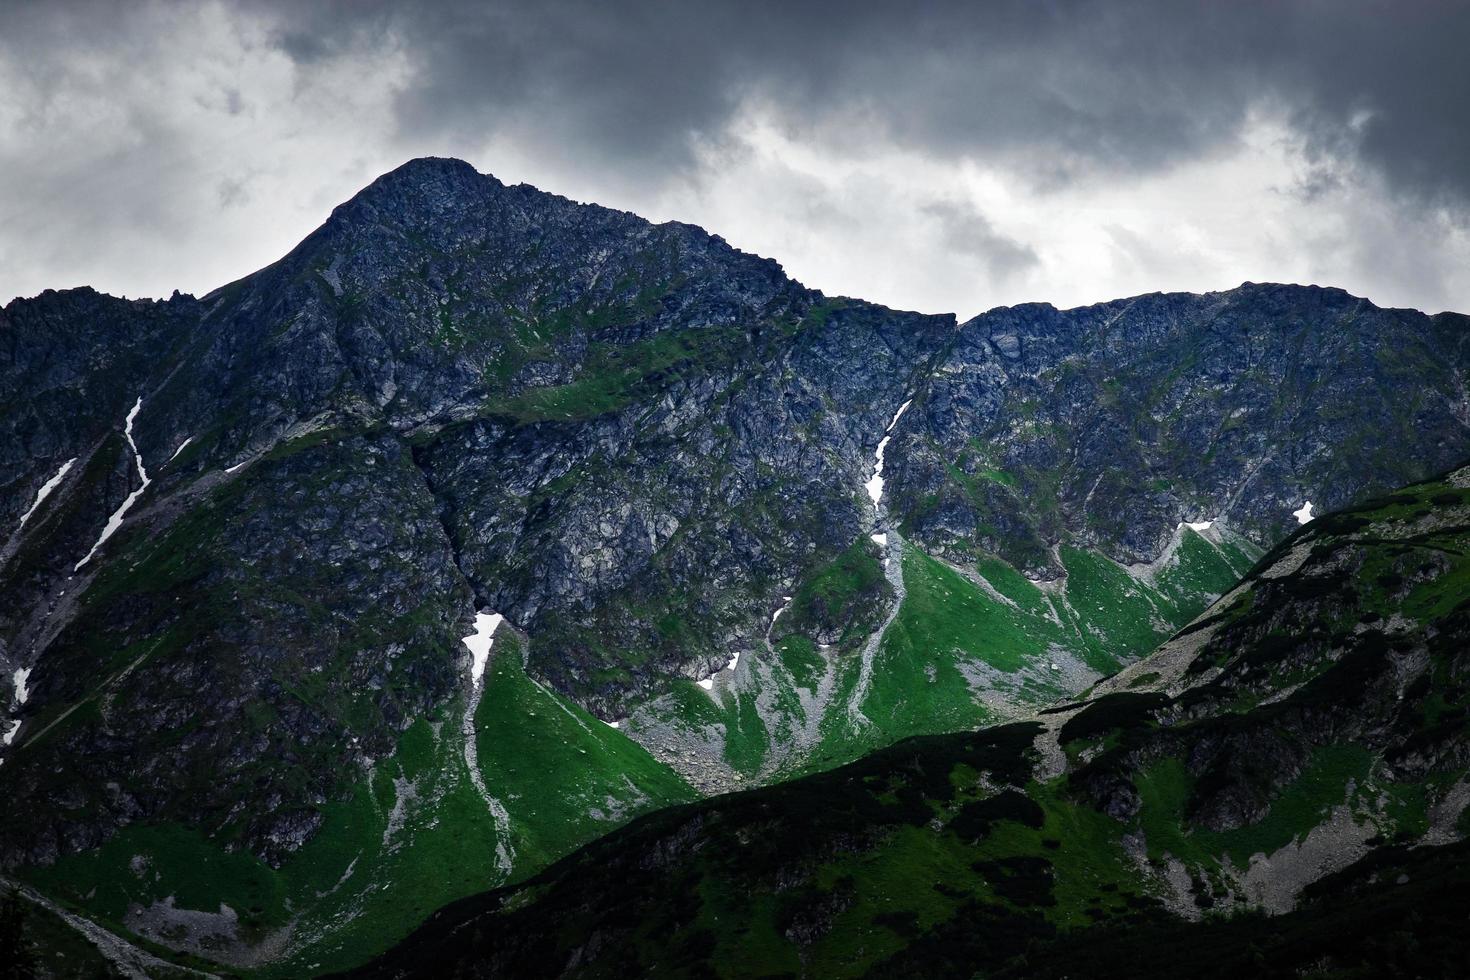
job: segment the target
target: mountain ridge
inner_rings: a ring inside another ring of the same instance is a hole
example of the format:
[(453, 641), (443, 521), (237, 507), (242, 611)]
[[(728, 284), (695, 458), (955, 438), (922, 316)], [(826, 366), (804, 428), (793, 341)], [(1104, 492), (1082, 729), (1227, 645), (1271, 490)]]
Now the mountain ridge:
[[(332, 923), (347, 916), (375, 943), (395, 929), (377, 889), (392, 885), (422, 896), (420, 911), (527, 873), (643, 810), (690, 795), (832, 767), (908, 734), (985, 725), (1079, 691), (1146, 652), (1197, 613), (1292, 527), (1306, 497), (1325, 510), (1401, 484), (1470, 451), (1466, 318), (1385, 311), (1331, 289), (1268, 286), (1208, 295), (1154, 294), (1064, 312), (1044, 304), (1002, 308), (964, 322), (825, 296), (691, 225), (659, 224), (476, 175), (467, 164), (425, 161), (379, 179), (278, 262), (196, 300), (127, 301), (80, 289), (7, 304), (0, 318), (0, 525), (13, 529), (68, 458), (76, 461), (0, 551), (0, 678), (30, 672), (0, 707), (14, 740), (1, 751), (0, 864), (32, 874), (84, 854), (103, 883), (92, 913), (157, 940), (179, 923), (160, 907), (180, 870), (160, 857), (173, 850), (234, 869), (186, 908), (249, 911), (238, 923), (214, 922), (231, 957), (289, 940), (297, 966), (343, 937)], [(501, 669), (472, 680), (462, 640), (488, 612), (505, 616)], [(473, 733), (528, 747), (548, 744), (566, 783), (544, 781)], [(510, 840), (531, 864), (442, 871), (455, 846), (491, 854)], [(113, 863), (126, 845), (168, 870), (148, 879)], [(484, 705), (538, 705), (498, 728)], [(121, 527), (78, 569), (115, 514)]]

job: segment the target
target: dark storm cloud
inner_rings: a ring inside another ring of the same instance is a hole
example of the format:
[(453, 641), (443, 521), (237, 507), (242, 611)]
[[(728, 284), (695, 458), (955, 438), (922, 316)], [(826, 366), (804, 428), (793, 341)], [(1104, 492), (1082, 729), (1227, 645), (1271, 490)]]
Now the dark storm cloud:
[[(671, 0), (544, 0), (533, 2), (334, 0), (0, 2), (0, 299), (83, 282), (134, 295), (209, 289), (279, 256), (355, 190), (412, 155), (453, 153), (502, 176), (661, 218), (688, 219), (779, 259), (820, 289), (873, 291), (870, 299), (937, 311), (1028, 299), (1089, 301), (1152, 288), (1221, 288), (1245, 278), (1311, 278), (1418, 305), (1465, 308), (1470, 281), (1470, 74), (1461, 67), (1470, 32), (1470, 3), (1347, 0), (1046, 2)], [(902, 248), (906, 267), (872, 258)]]
[(1432, 2), (1098, 2), (920, 3), (608, 2), (553, 0), (544, 3), (268, 4), (282, 47), (306, 67), (390, 36), (403, 45), (414, 70), (396, 113), (404, 137), (498, 132), (638, 170), (643, 179), (688, 167), (699, 141), (717, 137), (750, 99), (772, 107), (781, 123), (841, 144), (885, 139), (926, 153), (1024, 164), (1037, 184), (1157, 168), (1229, 145), (1253, 107), (1283, 111), (1316, 154), (1367, 166), (1418, 199), (1437, 202), (1470, 200), (1470, 78), (1462, 66), (1470, 28), (1470, 5)]

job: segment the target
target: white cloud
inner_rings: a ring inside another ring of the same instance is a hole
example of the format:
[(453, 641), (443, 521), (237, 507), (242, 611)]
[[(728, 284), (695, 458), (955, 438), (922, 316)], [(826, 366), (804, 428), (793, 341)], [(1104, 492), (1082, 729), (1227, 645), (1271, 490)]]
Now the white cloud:
[[(636, 202), (649, 211), (708, 225), (742, 248), (775, 256), (799, 279), (830, 292), (860, 296), (894, 306), (971, 315), (995, 305), (1042, 300), (1066, 307), (1152, 291), (1224, 289), (1248, 280), (1302, 282), (1341, 286), (1384, 305), (1420, 306), (1432, 310), (1470, 307), (1470, 246), (1464, 230), (1445, 213), (1404, 207), (1371, 175), (1349, 174), (1314, 198), (1284, 192), (1314, 166), (1282, 120), (1258, 112), (1240, 135), (1215, 156), (1136, 176), (1109, 175), (1045, 188), (1014, 169), (934, 159), (892, 148), (848, 153), (804, 142), (761, 120), (743, 119), (738, 137), (748, 151), (707, 160), (699, 179), (664, 189)], [(1034, 251), (1037, 262), (996, 269), (959, 247), (927, 218), (934, 200), (962, 201), (988, 222), (987, 230)]]
[(390, 46), (327, 66), (304, 85), (297, 66), (266, 39), (263, 25), (216, 4), (199, 7), (153, 5), (137, 13), (121, 32), (109, 32), (37, 66), (20, 57), (0, 58), (0, 226), (0, 296), (85, 284), (127, 296), (207, 291), (278, 258), (324, 219), (329, 209), (401, 159), (401, 152), (382, 136), (392, 130), (391, 99), (406, 70), (403, 57)]

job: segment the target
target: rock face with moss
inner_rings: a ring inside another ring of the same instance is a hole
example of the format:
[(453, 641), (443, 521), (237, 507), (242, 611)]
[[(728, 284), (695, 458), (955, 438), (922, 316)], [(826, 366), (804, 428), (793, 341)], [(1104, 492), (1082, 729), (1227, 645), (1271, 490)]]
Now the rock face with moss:
[[(1470, 473), (1469, 468), (1312, 522), (1279, 545), (1236, 589), (1160, 650), (1098, 686), (1086, 699), (1044, 711), (1028, 721), (972, 732), (910, 739), (837, 770), (645, 817), (525, 883), (444, 908), (400, 948), (356, 975), (537, 976), (548, 961), (572, 976), (627, 976), (657, 970), (742, 976), (1227, 976), (1262, 970), (1273, 976), (1456, 975), (1463, 961), (1463, 889), (1470, 880), (1470, 728), (1464, 721), (1470, 706)], [(1237, 912), (1190, 924), (1208, 910)]]
[[(1234, 582), (1309, 498), (1320, 510), (1420, 477), (1470, 452), (1465, 317), (1382, 310), (1333, 289), (1250, 285), (1222, 294), (1151, 296), (1067, 312), (1041, 306), (994, 310), (965, 323), (822, 296), (715, 236), (500, 183), (455, 160), (417, 160), (375, 181), (280, 262), (203, 297), (132, 302), (81, 289), (13, 302), (0, 313), (0, 764), (0, 864), (37, 869), (79, 854), (110, 868), (108, 845), (140, 827), (186, 828), (208, 852), (239, 856), (233, 892), (197, 894), (193, 908), (258, 909), (232, 942), (256, 949), (312, 902), (320, 922), (297, 922), (286, 954), (311, 963), (336, 916), (373, 923), (379, 886), (406, 876), (424, 884), (418, 911), (533, 869), (639, 811), (708, 791), (835, 765), (906, 735), (1000, 721), (1080, 690), (1148, 650)], [(517, 730), (558, 741), (558, 767), (609, 758), (614, 775), (569, 789), (471, 746), (494, 697), (474, 682), (464, 645), (478, 610), (502, 614), (525, 690), (545, 701)], [(468, 799), (484, 815), (466, 848), (528, 856), (512, 873), (490, 860), (463, 879), (437, 873), (449, 842), (432, 837)], [(170, 894), (163, 876), (100, 890), (98, 913), (116, 923)], [(396, 846), (405, 825), (429, 834), (419, 859)], [(317, 892), (348, 904), (330, 915)]]
[(1261, 543), (1273, 542), (1296, 524), (1291, 514), (1310, 499), (1319, 514), (1404, 482), (1406, 456), (1434, 470), (1457, 463), (1466, 419), (1461, 389), (1468, 359), (1465, 317), (1379, 309), (1340, 290), (1248, 283), (1237, 289), (1208, 295), (1154, 294), (1063, 312), (1042, 303), (992, 311), (960, 326), (954, 345), (926, 385), (925, 400), (894, 447), (892, 491), (914, 539), (965, 555), (979, 547), (1048, 578), (1062, 571), (1050, 548), (1059, 540), (1092, 547), (1126, 562), (1148, 561), (1160, 553), (1177, 523), (1220, 521)]

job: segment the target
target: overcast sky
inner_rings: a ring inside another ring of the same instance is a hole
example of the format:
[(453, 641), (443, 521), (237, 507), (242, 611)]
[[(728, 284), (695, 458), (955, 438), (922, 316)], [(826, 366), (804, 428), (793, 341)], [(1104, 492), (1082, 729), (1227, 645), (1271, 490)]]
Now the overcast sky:
[(1470, 4), (1422, 2), (1188, 2), (842, 3), (546, 1), (526, 4), (450, 2), (30, 3), (0, 0), (0, 299), (82, 284), (133, 297), (207, 291), (277, 259), (373, 177), (416, 155), (456, 155), (501, 178), (663, 219), (694, 221), (745, 249), (775, 258), (807, 285), (900, 307), (968, 316), (996, 305), (1043, 299), (1064, 307), (1155, 290), (1210, 290), (1262, 279), (1339, 285), (1384, 305), (1470, 310)]

